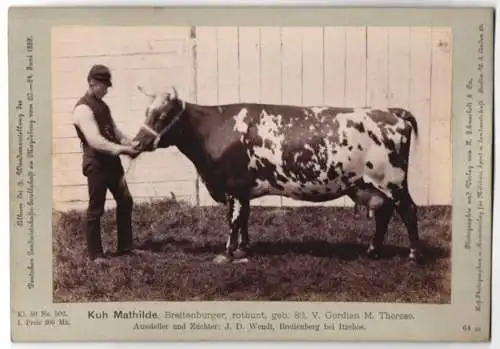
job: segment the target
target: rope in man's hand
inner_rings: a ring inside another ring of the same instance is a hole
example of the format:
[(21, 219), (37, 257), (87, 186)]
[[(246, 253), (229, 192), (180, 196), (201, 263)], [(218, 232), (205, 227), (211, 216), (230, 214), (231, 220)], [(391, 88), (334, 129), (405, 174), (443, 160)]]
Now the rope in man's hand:
[(128, 175), (129, 171), (133, 170), (137, 161), (137, 157), (133, 158), (131, 156), (125, 155), (128, 159), (129, 164), (128, 165), (127, 169), (125, 171), (125, 175)]
[[(132, 171), (134, 167), (135, 168), (136, 161), (138, 157), (141, 154), (138, 154), (138, 155), (134, 157), (129, 155), (125, 155), (128, 159), (129, 164), (128, 165), (127, 169), (125, 171), (125, 175), (127, 175), (131, 169)], [(138, 141), (132, 141), (130, 145), (135, 148), (136, 147), (140, 144), (139, 143)]]

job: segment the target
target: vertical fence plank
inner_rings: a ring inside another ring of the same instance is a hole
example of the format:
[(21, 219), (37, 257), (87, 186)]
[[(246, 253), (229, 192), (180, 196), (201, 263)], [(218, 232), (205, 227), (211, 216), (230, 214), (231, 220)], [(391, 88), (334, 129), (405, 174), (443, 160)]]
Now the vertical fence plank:
[(238, 47), (238, 28), (234, 27), (219, 27), (217, 30), (217, 56), (218, 78), (218, 104), (226, 104), (235, 103), (239, 101), (238, 91), (239, 93), (239, 70)]
[(323, 56), (324, 52), (323, 37), (323, 29), (320, 27), (308, 27), (302, 29), (302, 35), (303, 39), (302, 44), (303, 70), (303, 79), (302, 100), (304, 105), (319, 105), (323, 104), (324, 96), (323, 81), (324, 76), (323, 67)]
[(430, 137), (432, 153), (430, 159), (430, 164), (429, 171), (431, 171), (430, 177), (429, 194), (430, 204), (440, 205), (451, 203), (452, 176), (451, 155), (451, 76), (452, 72), (451, 55), (451, 34), (448, 28), (433, 28), (431, 45), (432, 49), (431, 104), (431, 118)]
[(429, 203), (428, 198), (428, 185), (430, 178), (429, 164), (430, 148), (429, 140), (431, 84), (430, 70), (431, 64), (431, 29), (416, 27), (411, 29), (409, 42), (410, 42), (410, 93), (409, 109), (417, 120), (419, 132), (418, 139), (412, 138), (411, 143), (409, 169), (409, 183), (410, 193), (417, 205), (426, 205)]
[(260, 42), (259, 27), (240, 27), (238, 40), (239, 50), (239, 93), (241, 102), (259, 102), (260, 96)]
[(367, 69), (366, 104), (371, 107), (382, 108), (387, 107), (388, 85), (388, 77), (389, 73), (388, 60), (388, 29), (384, 27), (373, 27), (367, 29)]
[[(191, 84), (189, 93), (189, 97), (188, 101), (190, 101), (193, 103), (197, 103), (197, 66), (196, 68), (197, 60), (196, 33), (196, 29), (195, 25), (190, 27), (189, 44), (189, 53), (191, 65), (189, 71), (190, 78)], [(197, 170), (194, 181), (194, 193), (195, 197), (193, 201), (199, 207), (201, 202), (200, 201), (200, 184), (201, 180)]]
[(347, 106), (356, 107), (362, 107), (366, 105), (366, 28), (362, 27), (351, 27), (346, 29), (346, 91), (345, 102)]
[(216, 27), (197, 27), (197, 60), (196, 64), (197, 74), (197, 101), (201, 104), (216, 104), (218, 100), (218, 74), (217, 51), (217, 32)]
[(300, 28), (292, 27), (283, 27), (281, 40), (282, 52), (281, 72), (282, 78), (282, 102), (285, 104), (298, 105), (302, 105), (302, 40)]
[(341, 106), (345, 105), (345, 89), (346, 41), (346, 28), (326, 27), (324, 31), (324, 104), (332, 106)]
[(387, 104), (390, 106), (396, 107), (408, 108), (409, 102), (410, 78), (410, 37), (409, 28), (399, 27), (388, 29), (388, 86), (388, 99)]
[(281, 103), (281, 29), (278, 27), (264, 27), (260, 29), (260, 41), (261, 45), (260, 50), (260, 64), (261, 72), (260, 77), (261, 103)]

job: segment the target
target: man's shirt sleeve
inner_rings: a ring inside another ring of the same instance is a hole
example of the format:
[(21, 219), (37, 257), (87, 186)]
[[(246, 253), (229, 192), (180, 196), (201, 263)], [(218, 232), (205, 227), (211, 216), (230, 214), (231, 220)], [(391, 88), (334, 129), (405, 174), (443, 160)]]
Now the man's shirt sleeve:
[(95, 149), (115, 156), (119, 155), (121, 146), (109, 141), (104, 137), (100, 133), (96, 122), (93, 114), (91, 110), (88, 106), (82, 104), (78, 106), (74, 110), (73, 114), (74, 120), (74, 124), (79, 127), (85, 138), (90, 146)]

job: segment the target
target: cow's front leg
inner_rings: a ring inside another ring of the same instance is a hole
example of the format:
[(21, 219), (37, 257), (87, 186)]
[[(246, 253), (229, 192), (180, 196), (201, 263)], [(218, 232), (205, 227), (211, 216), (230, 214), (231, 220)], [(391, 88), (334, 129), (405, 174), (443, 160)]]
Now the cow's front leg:
[(249, 240), (247, 226), (248, 228), (249, 206), (249, 200), (246, 200), (228, 195), (227, 198), (227, 216), (229, 228), (228, 238), (226, 244), (226, 248), (225, 255), (218, 255), (213, 262), (220, 263), (224, 263), (233, 260), (242, 260), (247, 256)]
[(229, 201), (228, 219), (230, 231), (226, 245), (226, 253), (229, 259), (241, 259), (246, 257), (249, 243), (248, 234), (249, 202), (250, 201), (240, 198), (231, 197)]
[(226, 213), (229, 227), (229, 231), (224, 255), (219, 255), (215, 257), (214, 262), (217, 263), (225, 263), (232, 260), (234, 257), (234, 253), (238, 247), (238, 243), (239, 229), (237, 220), (241, 207), (240, 201), (230, 195), (226, 195), (227, 211)]

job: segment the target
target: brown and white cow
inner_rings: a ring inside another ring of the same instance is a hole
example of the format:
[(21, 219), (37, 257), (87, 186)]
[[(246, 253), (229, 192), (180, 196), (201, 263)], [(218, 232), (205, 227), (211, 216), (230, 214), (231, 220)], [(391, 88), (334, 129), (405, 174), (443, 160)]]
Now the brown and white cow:
[(134, 139), (139, 150), (146, 151), (175, 146), (193, 163), (213, 199), (228, 206), (228, 221), (230, 229), (226, 247), (226, 259), (237, 259), (245, 257), (249, 248), (248, 223), (251, 199), (269, 195), (278, 195), (313, 202), (323, 202), (336, 199), (346, 195), (358, 204), (363, 205), (374, 212), (376, 224), (375, 235), (368, 249), (369, 256), (377, 257), (395, 207), (408, 229), (410, 244), (410, 259), (421, 257), (417, 227), (417, 208), (408, 191), (407, 174), (410, 144), (412, 131), (417, 135), (417, 121), (409, 111), (399, 108), (378, 109), (364, 108), (311, 107), (250, 103), (204, 106), (185, 102), (178, 98), (175, 88), (169, 92), (149, 95), (151, 102), (146, 111), (145, 122)]

